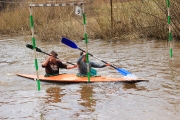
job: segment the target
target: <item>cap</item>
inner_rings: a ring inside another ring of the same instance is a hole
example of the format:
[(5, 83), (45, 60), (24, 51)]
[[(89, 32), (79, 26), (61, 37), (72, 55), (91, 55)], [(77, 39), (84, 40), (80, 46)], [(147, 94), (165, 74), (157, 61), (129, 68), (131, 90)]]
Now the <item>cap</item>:
[(55, 51), (51, 51), (51, 53), (49, 54), (51, 54), (55, 57), (59, 56), (58, 55)]

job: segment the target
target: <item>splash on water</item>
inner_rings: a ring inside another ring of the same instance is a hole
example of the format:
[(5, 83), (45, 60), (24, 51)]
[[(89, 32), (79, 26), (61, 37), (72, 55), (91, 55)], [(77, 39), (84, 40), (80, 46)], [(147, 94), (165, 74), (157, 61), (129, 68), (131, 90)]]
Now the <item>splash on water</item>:
[(129, 80), (127, 79), (137, 79), (139, 77), (137, 75), (133, 74), (127, 74), (127, 75), (122, 78)]

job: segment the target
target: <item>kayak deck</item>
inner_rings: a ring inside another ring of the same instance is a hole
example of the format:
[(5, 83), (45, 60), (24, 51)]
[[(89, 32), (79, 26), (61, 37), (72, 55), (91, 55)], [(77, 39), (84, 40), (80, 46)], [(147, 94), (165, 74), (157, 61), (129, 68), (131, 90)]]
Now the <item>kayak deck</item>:
[[(46, 77), (43, 76), (45, 75), (39, 75), (39, 80), (41, 81), (45, 81), (60, 82), (73, 83), (88, 82), (88, 78), (86, 77), (77, 77), (76, 74), (61, 74), (61, 75)], [(92, 77), (90, 78), (90, 82), (136, 82), (147, 81), (148, 83), (148, 80), (139, 78), (127, 78), (123, 77), (119, 78), (106, 77), (98, 76), (96, 77)], [(37, 77), (36, 75), (20, 74), (16, 74), (19, 76), (26, 78), (32, 79), (36, 79)]]

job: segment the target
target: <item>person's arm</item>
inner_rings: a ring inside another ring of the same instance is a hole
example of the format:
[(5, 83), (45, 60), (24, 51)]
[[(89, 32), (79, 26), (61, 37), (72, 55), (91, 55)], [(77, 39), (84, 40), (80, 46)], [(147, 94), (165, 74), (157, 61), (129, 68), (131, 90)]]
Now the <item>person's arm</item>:
[(77, 64), (81, 64), (80, 63), (85, 56), (83, 55), (81, 55), (77, 61)]
[(71, 66), (67, 66), (66, 69), (70, 69), (78, 67), (76, 66), (78, 65), (73, 65)]
[(46, 66), (52, 57), (53, 56), (49, 56), (46, 60), (46, 61), (43, 62), (42, 67), (46, 67)]
[(68, 69), (76, 68), (78, 66), (76, 65), (72, 65), (68, 66), (60, 61), (58, 59), (59, 68), (63, 68)]
[(111, 65), (108, 63), (109, 64), (104, 64), (102, 65), (92, 62), (91, 63), (91, 67), (97, 68), (101, 68)]

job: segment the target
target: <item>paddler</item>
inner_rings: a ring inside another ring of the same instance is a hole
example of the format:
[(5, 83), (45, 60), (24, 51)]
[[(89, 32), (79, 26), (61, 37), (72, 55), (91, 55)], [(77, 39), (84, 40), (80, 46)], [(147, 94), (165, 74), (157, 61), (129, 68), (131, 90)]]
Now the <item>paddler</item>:
[(55, 58), (59, 55), (54, 51), (53, 51), (49, 54), (52, 55), (48, 57), (46, 61), (43, 62), (42, 67), (45, 68), (45, 73), (46, 71), (45, 77), (59, 75), (59, 68), (70, 69), (75, 68), (78, 66), (76, 65), (67, 66), (67, 65), (62, 63), (60, 60), (59, 60)]
[[(81, 52), (80, 55), (79, 60), (78, 58), (77, 63), (79, 74), (78, 72), (77, 76), (87, 76), (87, 68), (86, 57), (86, 53), (85, 52)], [(110, 66), (109, 62), (108, 64), (103, 64), (101, 65), (93, 62), (89, 62), (89, 69), (91, 69), (91, 67), (98, 68), (102, 68), (108, 66)]]

